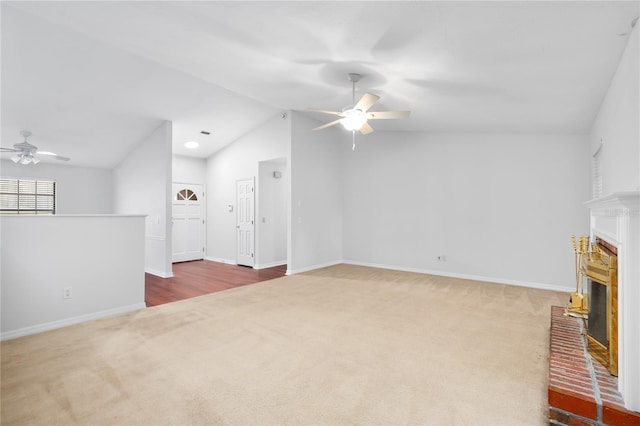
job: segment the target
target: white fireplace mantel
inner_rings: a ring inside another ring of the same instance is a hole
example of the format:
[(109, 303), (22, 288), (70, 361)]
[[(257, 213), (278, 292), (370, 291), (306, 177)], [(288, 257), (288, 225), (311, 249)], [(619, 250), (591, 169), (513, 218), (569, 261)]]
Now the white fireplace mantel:
[(588, 201), (584, 204), (591, 209), (592, 213), (596, 212), (600, 215), (619, 215), (624, 211), (633, 212), (637, 215), (640, 211), (640, 191), (629, 191), (625, 192), (619, 192), (610, 194), (606, 196)]
[(640, 412), (640, 248), (640, 190), (615, 193), (584, 203), (590, 209), (591, 225), (591, 238), (600, 237), (617, 247), (618, 251), (618, 337), (619, 389), (625, 401), (625, 408)]

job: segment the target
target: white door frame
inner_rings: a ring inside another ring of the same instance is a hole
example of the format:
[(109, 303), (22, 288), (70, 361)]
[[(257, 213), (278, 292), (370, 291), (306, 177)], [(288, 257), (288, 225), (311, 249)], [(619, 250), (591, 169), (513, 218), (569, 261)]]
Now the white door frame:
[(253, 267), (255, 264), (255, 177), (246, 179), (240, 179), (236, 181), (236, 239), (237, 243), (236, 252), (236, 264)]
[[(177, 262), (204, 259), (206, 247), (206, 220), (205, 185), (201, 184), (178, 182), (172, 182), (172, 262)], [(189, 205), (188, 200), (184, 200), (184, 209), (180, 212), (177, 211), (176, 206), (181, 200), (176, 200), (177, 193), (182, 190), (189, 190), (193, 192), (198, 200), (197, 209), (188, 209)], [(181, 226), (182, 231), (188, 233), (180, 237), (176, 238), (176, 224), (177, 220), (193, 221), (188, 225)], [(192, 230), (196, 232), (196, 238), (189, 234)], [(178, 253), (177, 250), (183, 250)], [(182, 247), (178, 246), (182, 243)]]

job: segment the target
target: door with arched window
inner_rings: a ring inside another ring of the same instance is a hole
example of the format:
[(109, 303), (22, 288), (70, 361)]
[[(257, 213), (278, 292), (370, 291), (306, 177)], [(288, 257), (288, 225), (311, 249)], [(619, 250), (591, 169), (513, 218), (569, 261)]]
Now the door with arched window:
[(172, 261), (177, 262), (204, 259), (204, 236), (205, 232), (204, 219), (204, 191), (202, 185), (173, 183), (172, 211)]

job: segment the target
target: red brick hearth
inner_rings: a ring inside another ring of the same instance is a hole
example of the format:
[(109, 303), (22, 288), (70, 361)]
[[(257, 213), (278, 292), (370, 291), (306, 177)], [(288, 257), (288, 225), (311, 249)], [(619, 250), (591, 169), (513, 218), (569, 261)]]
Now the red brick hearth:
[(564, 315), (564, 307), (553, 306), (551, 312), (549, 375), (548, 396), (550, 425), (640, 425), (640, 413), (625, 410), (622, 397), (617, 390), (617, 378), (609, 373), (607, 369), (588, 354), (586, 346), (584, 320)]

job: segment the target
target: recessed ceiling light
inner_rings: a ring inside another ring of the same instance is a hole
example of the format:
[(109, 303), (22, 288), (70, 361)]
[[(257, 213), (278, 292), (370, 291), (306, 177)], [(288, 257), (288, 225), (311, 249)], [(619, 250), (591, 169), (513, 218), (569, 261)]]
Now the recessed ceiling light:
[(199, 147), (199, 143), (195, 141), (188, 141), (190, 142), (186, 142), (184, 146), (189, 149), (195, 149)]

